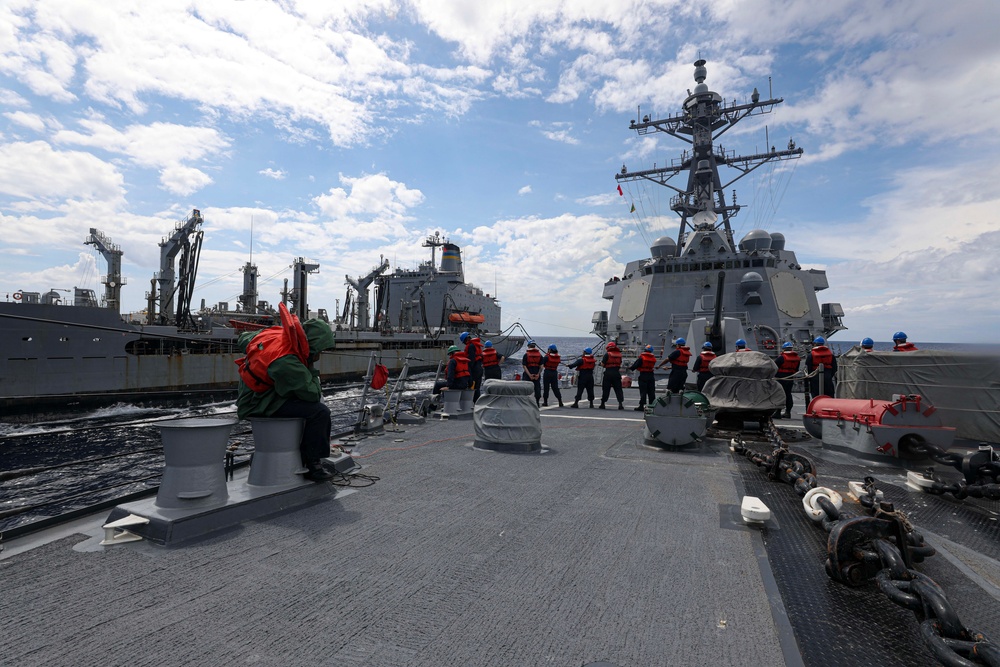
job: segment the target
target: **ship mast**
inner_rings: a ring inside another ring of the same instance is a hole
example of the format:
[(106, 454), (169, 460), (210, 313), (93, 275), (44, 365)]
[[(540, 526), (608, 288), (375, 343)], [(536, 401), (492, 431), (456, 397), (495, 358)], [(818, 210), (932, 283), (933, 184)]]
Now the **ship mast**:
[(432, 255), (430, 266), (436, 268), (436, 249), (448, 243), (448, 239), (441, 240), (440, 233), (436, 231), (434, 235), (426, 238), (422, 244), (423, 247), (430, 247)]
[[(717, 230), (724, 235), (731, 248), (735, 250), (730, 220), (742, 207), (735, 203), (735, 193), (731, 204), (726, 202), (725, 189), (747, 174), (768, 162), (798, 158), (804, 152), (790, 140), (787, 150), (777, 150), (772, 146), (769, 152), (745, 156), (730, 155), (721, 147), (715, 147), (714, 141), (746, 116), (769, 113), (783, 98), (762, 99), (755, 87), (749, 104), (726, 103), (719, 94), (710, 91), (704, 82), (707, 75), (706, 60), (700, 59), (694, 63), (696, 88), (683, 103), (683, 112), (657, 121), (645, 115), (640, 121), (634, 120), (629, 124), (640, 136), (652, 132), (663, 132), (691, 144), (691, 149), (669, 166), (640, 171), (630, 171), (623, 165), (621, 172), (615, 175), (616, 182), (627, 182), (645, 179), (674, 190), (678, 194), (671, 198), (670, 206), (681, 218), (676, 249), (678, 255), (683, 251), (686, 231)], [(720, 163), (741, 172), (727, 184), (722, 184), (718, 168)], [(688, 173), (687, 188), (681, 189), (668, 181), (683, 171)]]

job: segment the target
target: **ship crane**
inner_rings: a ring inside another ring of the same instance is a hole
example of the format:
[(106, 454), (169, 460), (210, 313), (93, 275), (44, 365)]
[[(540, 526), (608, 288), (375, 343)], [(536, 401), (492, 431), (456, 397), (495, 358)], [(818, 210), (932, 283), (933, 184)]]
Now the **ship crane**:
[(123, 252), (119, 246), (111, 242), (110, 238), (95, 228), (90, 228), (90, 233), (84, 243), (88, 245), (93, 245), (101, 254), (108, 264), (108, 273), (102, 278), (102, 282), (105, 286), (105, 294), (104, 299), (106, 307), (120, 314), (121, 299), (120, 301), (121, 286), (126, 283), (121, 274), (121, 264)]
[[(198, 228), (204, 222), (199, 209), (194, 209), (186, 222), (178, 222), (171, 236), (160, 243), (160, 269), (151, 282), (151, 290), (148, 296), (148, 324), (167, 324), (168, 314), (173, 314), (174, 324), (179, 328), (193, 327), (194, 323), (190, 309), (204, 232)], [(175, 274), (174, 263), (180, 253), (179, 269), (180, 273), (175, 286)]]
[[(692, 148), (668, 166), (639, 171), (629, 171), (625, 165), (615, 178), (619, 183), (645, 179), (674, 190), (678, 194), (670, 199), (671, 209), (681, 217), (677, 241), (677, 253), (681, 253), (686, 232), (698, 229), (717, 229), (723, 233), (731, 248), (735, 248), (730, 220), (740, 210), (741, 206), (726, 201), (725, 190), (739, 179), (768, 162), (799, 158), (804, 150), (789, 142), (789, 149), (745, 156), (733, 155), (714, 145), (714, 141), (745, 117), (771, 112), (783, 98), (762, 99), (755, 88), (749, 104), (726, 103), (718, 93), (710, 91), (704, 81), (707, 75), (704, 59), (695, 63), (696, 88), (683, 103), (683, 112), (663, 119), (652, 119), (647, 115), (639, 122), (632, 120), (629, 127), (641, 135), (653, 132), (663, 132), (691, 144)], [(726, 184), (721, 183), (718, 167), (720, 163), (741, 172)], [(688, 172), (688, 184), (683, 189), (668, 182), (681, 172)], [(721, 223), (717, 223), (718, 216), (722, 217)]]
[(388, 259), (383, 258), (380, 264), (373, 268), (367, 275), (354, 279), (349, 276), (345, 276), (345, 282), (356, 291), (357, 295), (356, 303), (357, 317), (357, 325), (360, 330), (367, 330), (371, 325), (370, 320), (368, 291), (370, 286), (379, 275), (388, 270), (390, 264)]
[(293, 262), (293, 288), (289, 292), (286, 279), (282, 293), (283, 303), (291, 303), (290, 312), (303, 320), (308, 319), (308, 275), (319, 271), (319, 264), (307, 262), (304, 258), (300, 257)]

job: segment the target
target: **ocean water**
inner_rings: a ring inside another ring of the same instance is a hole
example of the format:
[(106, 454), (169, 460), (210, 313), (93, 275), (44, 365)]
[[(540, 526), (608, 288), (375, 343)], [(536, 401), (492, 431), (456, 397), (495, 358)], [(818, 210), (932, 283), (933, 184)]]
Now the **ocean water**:
[[(158, 486), (163, 466), (163, 451), (157, 423), (166, 420), (194, 417), (236, 417), (233, 401), (192, 405), (151, 407), (121, 404), (43, 422), (27, 424), (0, 423), (0, 539), (4, 531), (133, 494), (143, 493)], [(324, 401), (331, 407), (334, 434), (350, 432), (362, 406), (363, 384), (353, 383), (324, 387)], [(398, 398), (402, 410), (413, 409), (433, 386), (434, 374), (420, 374), (409, 378)], [(237, 422), (232, 431), (229, 444), (237, 446), (237, 461), (248, 461), (253, 441), (249, 422)], [(392, 379), (382, 391), (369, 390), (363, 404), (386, 404), (386, 391), (394, 385)]]

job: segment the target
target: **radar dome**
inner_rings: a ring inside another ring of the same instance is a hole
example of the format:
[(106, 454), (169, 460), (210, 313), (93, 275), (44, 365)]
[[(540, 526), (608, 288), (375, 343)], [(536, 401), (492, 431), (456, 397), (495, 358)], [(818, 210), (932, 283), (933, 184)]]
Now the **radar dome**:
[(771, 248), (772, 239), (770, 234), (764, 230), (758, 229), (750, 231), (740, 242), (739, 246), (746, 252), (761, 251), (765, 251)]
[(771, 239), (771, 244), (770, 249), (774, 251), (783, 251), (785, 248), (785, 239), (784, 235), (778, 232), (770, 233)]
[(750, 271), (743, 275), (740, 282), (741, 287), (746, 292), (757, 292), (763, 283), (763, 278), (759, 273)]
[(652, 258), (666, 257), (675, 256), (676, 244), (674, 239), (670, 237), (664, 236), (655, 240), (650, 249)]

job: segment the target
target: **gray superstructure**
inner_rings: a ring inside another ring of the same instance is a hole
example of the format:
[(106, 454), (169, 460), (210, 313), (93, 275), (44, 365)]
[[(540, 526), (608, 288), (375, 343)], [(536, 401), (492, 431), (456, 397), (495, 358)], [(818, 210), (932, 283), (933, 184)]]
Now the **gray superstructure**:
[[(845, 328), (840, 320), (844, 312), (838, 303), (820, 304), (816, 293), (829, 287), (824, 270), (802, 268), (781, 233), (755, 229), (736, 242), (729, 220), (743, 207), (726, 199), (725, 188), (767, 162), (799, 158), (803, 151), (790, 140), (787, 149), (738, 156), (713, 143), (719, 136), (745, 117), (767, 113), (783, 99), (762, 99), (755, 88), (749, 104), (728, 103), (705, 85), (705, 60), (695, 62), (696, 87), (683, 102), (681, 113), (662, 119), (644, 117), (629, 124), (640, 135), (661, 131), (692, 145), (668, 166), (639, 171), (622, 170), (615, 177), (618, 182), (649, 181), (676, 191), (669, 204), (681, 218), (677, 238), (663, 236), (651, 244), (649, 257), (628, 261), (622, 276), (606, 281), (602, 297), (612, 302), (610, 310), (594, 314), (595, 333), (624, 347), (652, 345), (659, 355), (676, 337), (685, 337), (692, 350), (711, 340), (718, 354), (733, 350), (735, 339), (744, 338), (752, 349), (775, 355), (786, 340), (804, 346), (818, 335), (828, 336)], [(733, 179), (723, 184), (718, 172), (721, 165), (738, 171)], [(679, 187), (670, 180), (687, 173), (687, 183)]]
[[(524, 343), (526, 337), (512, 334), (515, 324), (507, 330), (502, 329), (500, 304), (496, 297), (465, 281), (460, 247), (435, 234), (424, 241), (423, 246), (431, 248), (431, 259), (420, 263), (416, 269), (396, 268), (390, 275), (372, 275), (376, 285), (377, 302), (376, 308), (379, 330), (406, 332), (419, 331), (452, 339), (464, 331), (476, 332), (483, 340), (490, 339), (500, 355), (510, 358)], [(441, 248), (440, 267), (436, 263), (436, 249)]]

